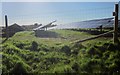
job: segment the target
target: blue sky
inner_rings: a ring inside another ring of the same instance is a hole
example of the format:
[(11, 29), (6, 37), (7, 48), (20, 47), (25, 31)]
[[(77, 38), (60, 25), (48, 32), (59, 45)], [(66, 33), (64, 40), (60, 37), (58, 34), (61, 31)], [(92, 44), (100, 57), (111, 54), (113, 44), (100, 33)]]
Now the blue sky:
[(3, 2), (118, 2), (120, 0), (0, 0)]
[(2, 2), (2, 25), (4, 25), (4, 15), (7, 14), (9, 19), (9, 23), (10, 25), (14, 23), (17, 23), (21, 25), (31, 24), (38, 23), (46, 24), (54, 20), (57, 20), (57, 22), (55, 23), (60, 24), (74, 22), (87, 20), (101, 18), (112, 17), (112, 13), (114, 10), (114, 6), (115, 2)]

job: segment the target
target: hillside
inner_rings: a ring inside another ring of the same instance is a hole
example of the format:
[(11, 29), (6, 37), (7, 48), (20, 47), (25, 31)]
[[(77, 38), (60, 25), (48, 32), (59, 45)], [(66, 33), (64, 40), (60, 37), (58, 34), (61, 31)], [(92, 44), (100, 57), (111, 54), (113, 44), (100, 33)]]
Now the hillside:
[[(10, 38), (3, 44), (1, 44), (3, 52), (2, 50), (1, 52), (3, 56), (2, 63), (3, 63), (2, 67), (3, 75), (9, 74), (8, 73), (17, 75), (26, 74), (34, 74), (38, 75), (42, 73), (45, 74), (53, 73), (58, 74), (71, 74), (69, 73), (78, 74), (84, 73), (89, 74), (97, 73), (104, 74), (112, 74), (117, 75), (115, 74), (120, 74), (120, 64), (119, 66), (120, 60), (120, 44), (113, 44), (112, 42), (112, 38), (110, 37), (103, 37), (81, 43), (74, 43), (74, 41), (79, 40), (80, 40), (96, 35), (87, 34), (89, 33), (75, 31), (71, 30), (52, 30), (50, 31), (55, 32), (60, 35), (59, 36), (58, 38), (43, 38), (35, 37), (35, 33), (32, 31), (24, 31), (16, 33), (15, 35)], [(4, 39), (5, 38), (1, 39), (4, 40)]]

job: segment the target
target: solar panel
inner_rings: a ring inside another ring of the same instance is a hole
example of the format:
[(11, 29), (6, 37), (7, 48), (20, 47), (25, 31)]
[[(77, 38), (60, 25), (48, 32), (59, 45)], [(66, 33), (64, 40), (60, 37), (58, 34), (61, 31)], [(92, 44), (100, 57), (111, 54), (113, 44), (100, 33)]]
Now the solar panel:
[(59, 29), (65, 29), (78, 28), (96, 28), (102, 25), (104, 27), (112, 27), (113, 25), (113, 21), (114, 23), (113, 18), (103, 18), (105, 19), (100, 19), (90, 20), (86, 21), (76, 22), (65, 24), (59, 25), (54, 28)]

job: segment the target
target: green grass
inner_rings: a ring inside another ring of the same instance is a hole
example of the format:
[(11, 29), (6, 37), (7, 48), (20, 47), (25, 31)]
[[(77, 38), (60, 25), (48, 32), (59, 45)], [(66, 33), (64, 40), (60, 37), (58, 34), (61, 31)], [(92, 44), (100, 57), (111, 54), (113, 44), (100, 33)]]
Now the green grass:
[(10, 42), (15, 41), (35, 41), (40, 44), (44, 44), (50, 46), (54, 46), (63, 44), (66, 45), (70, 44), (70, 43), (75, 41), (76, 40), (81, 40), (85, 38), (87, 38), (92, 36), (94, 36), (83, 32), (79, 32), (70, 30), (51, 30), (59, 34), (61, 36), (58, 38), (41, 38), (33, 36), (36, 34), (32, 31), (28, 31), (20, 32), (16, 33), (13, 37), (9, 38), (10, 39), (6, 42), (8, 42), (12, 41)]
[(20, 32), (16, 33), (13, 37), (9, 38), (6, 42), (1, 45), (3, 50), (1, 51), (0, 52), (3, 56), (2, 63), (3, 63), (2, 67), (3, 73), (3, 75), (6, 75), (6, 73), (13, 73), (11, 74), (20, 73), (31, 73), (39, 75), (39, 74), (44, 73), (54, 73), (58, 74), (63, 73), (67, 74), (68, 73), (75, 73), (79, 74), (84, 73), (101, 73), (114, 74), (118, 74), (120, 71), (120, 64), (119, 66), (120, 60), (119, 61), (120, 55), (120, 44), (113, 44), (112, 39), (113, 38), (105, 38), (103, 37), (92, 40), (87, 41), (82, 43), (70, 43), (77, 40), (81, 40), (92, 36), (94, 36), (87, 33), (74, 31), (70, 30), (50, 30), (59, 34), (60, 35), (59, 38), (41, 38), (33, 36), (35, 35), (33, 31), (28, 31)]
[[(35, 37), (35, 35), (34, 31), (24, 31), (16, 33), (13, 37), (9, 38), (10, 39), (6, 42), (15, 41), (35, 41), (39, 44), (44, 44), (48, 46), (52, 46), (50, 47), (60, 45), (64, 44), (62, 45), (67, 45), (71, 43), (76, 41), (77, 40), (81, 40), (91, 37), (95, 36), (96, 35), (92, 35), (85, 32), (81, 32), (69, 30), (50, 30), (57, 33), (60, 35), (59, 38), (43, 38)], [(92, 44), (96, 42), (102, 42), (112, 40), (112, 36), (111, 38), (106, 38), (104, 37), (100, 38), (102, 37), (95, 39), (94, 40), (90, 40), (82, 43), (84, 44), (82, 45), (87, 45), (87, 43), (92, 43)], [(4, 40), (4, 38), (0, 39), (3, 40)]]

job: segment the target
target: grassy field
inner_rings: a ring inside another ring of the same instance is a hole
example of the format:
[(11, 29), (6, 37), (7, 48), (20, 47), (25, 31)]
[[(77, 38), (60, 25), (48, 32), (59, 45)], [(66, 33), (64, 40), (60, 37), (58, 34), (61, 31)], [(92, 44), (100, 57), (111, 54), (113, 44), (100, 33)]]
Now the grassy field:
[(92, 36), (94, 35), (86, 34), (88, 33), (74, 31), (68, 30), (51, 30), (59, 34), (60, 36), (57, 38), (48, 38), (50, 37), (46, 38), (43, 38), (35, 37), (35, 33), (32, 31), (26, 31), (17, 33), (12, 37), (8, 39), (10, 40), (6, 42), (12, 42), (13, 40), (16, 41), (35, 41), (40, 44), (40, 43), (43, 44), (50, 46), (54, 46), (64, 44), (69, 44), (69, 43), (74, 41), (77, 40), (81, 40), (87, 38), (91, 36)]
[[(120, 72), (120, 64), (119, 66), (120, 60), (119, 61), (120, 55), (120, 44), (113, 44), (112, 40), (112, 36), (111, 38), (107, 38), (103, 37), (88, 41), (81, 43), (72, 43), (75, 42), (77, 40), (81, 40), (86, 38), (96, 36), (83, 32), (81, 32), (69, 30), (50, 30), (59, 34), (59, 37), (57, 38), (43, 38), (35, 37), (35, 33), (32, 31), (25, 31), (16, 33), (16, 34), (8, 39), (5, 43), (1, 44), (2, 48), (2, 51), (0, 52), (3, 56), (2, 62), (3, 64), (3, 66), (1, 66), (3, 71), (3, 75), (10, 74), (15, 74), (20, 75), (21, 73), (24, 74), (31, 74), (29, 73), (40, 75), (38, 74), (45, 73), (55, 73), (56, 75), (62, 73), (66, 75), (66, 74), (71, 73), (78, 73), (76, 74), (86, 73), (90, 74), (94, 73), (113, 74), (119, 74)], [(4, 39), (5, 38), (1, 39), (4, 40)]]
[[(34, 31), (25, 31), (16, 33), (13, 37), (9, 38), (10, 39), (6, 42), (18, 41), (22, 41), (20, 42), (25, 41), (35, 41), (39, 44), (44, 44), (50, 46), (62, 45), (61, 44), (67, 45), (77, 40), (81, 40), (91, 37), (95, 36), (96, 35), (87, 34), (89, 33), (75, 31), (69, 30), (50, 30), (57, 33), (60, 35), (58, 38), (48, 38), (50, 37), (46, 38), (35, 37), (35, 35)], [(102, 41), (112, 40), (112, 38), (108, 38), (102, 37), (104, 38), (98, 38), (94, 40), (93, 39), (94, 42), (97, 41), (95, 42), (99, 41), (97, 42)], [(84, 43), (88, 43), (92, 42), (92, 41), (88, 41)], [(4, 41), (4, 38), (3, 39)]]

